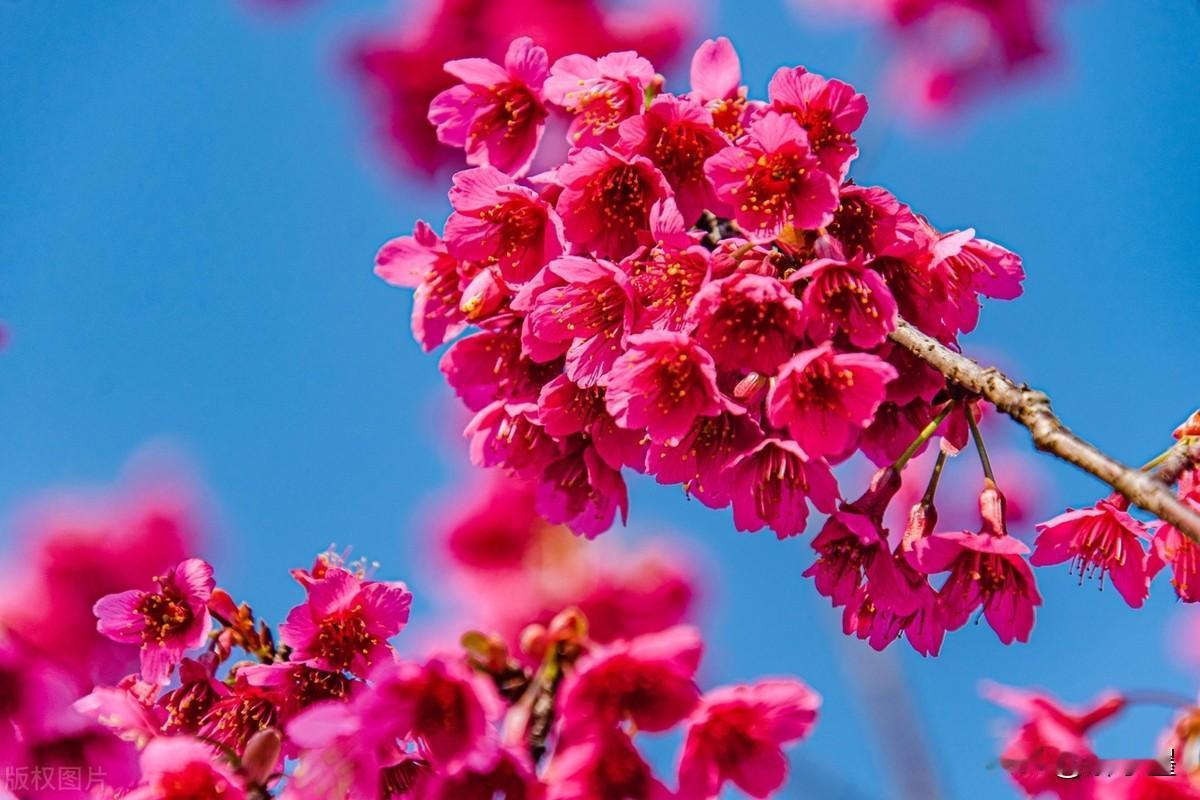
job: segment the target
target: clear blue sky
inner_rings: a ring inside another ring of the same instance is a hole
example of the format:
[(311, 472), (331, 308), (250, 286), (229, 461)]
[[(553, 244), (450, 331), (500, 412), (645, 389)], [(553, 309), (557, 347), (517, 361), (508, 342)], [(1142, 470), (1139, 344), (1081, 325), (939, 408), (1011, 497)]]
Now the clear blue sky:
[[(186, 446), (219, 499), (226, 541), (215, 559), (226, 583), (277, 616), (296, 598), (284, 571), (336, 540), (383, 562), (385, 574), (428, 588), (412, 511), (455, 467), (441, 456), (440, 430), (453, 423), (434, 360), (421, 354), (407, 334), (408, 298), (371, 276), (373, 251), (419, 216), (442, 218), (443, 193), (404, 183), (380, 169), (349, 81), (333, 67), (346, 32), (386, 10), (381, 2), (336, 0), (279, 22), (249, 17), (230, 0), (195, 2), (20, 0), (0, 4), (0, 317), (12, 328), (11, 346), (0, 355), (0, 507), (48, 484), (108, 481), (141, 443), (164, 435)], [(1002, 352), (1021, 375), (1052, 392), (1058, 409), (1074, 428), (1130, 462), (1151, 456), (1198, 398), (1195, 232), (1199, 209), (1200, 13), (1190, 0), (1069, 3), (1058, 27), (1065, 54), (1058, 75), (989, 104), (948, 132), (890, 133), (879, 101), (862, 138), (879, 152), (855, 172), (860, 182), (882, 182), (945, 228), (970, 226), (1024, 254), (1029, 279), (1023, 299), (988, 306), (969, 348)], [(1000, 775), (986, 770), (1000, 713), (976, 697), (980, 678), (1044, 686), (1077, 701), (1109, 685), (1194, 690), (1195, 677), (1165, 666), (1163, 628), (1177, 609), (1166, 584), (1140, 614), (1056, 569), (1040, 573), (1046, 601), (1031, 646), (1003, 648), (984, 625), (954, 634), (937, 661), (903, 656), (902, 665), (928, 728), (949, 797), (1011, 797)], [(635, 481), (633, 515), (643, 528), (666, 523), (711, 548), (722, 567), (712, 618), (711, 674), (719, 680), (797, 672), (826, 695), (826, 717), (804, 754), (840, 771), (869, 798), (890, 792), (830, 632), (837, 619), (799, 575), (810, 559), (807, 541), (735, 535), (728, 520), (647, 481)], [(721, 3), (708, 31), (730, 35), (742, 50), (749, 83), (758, 94), (779, 64), (799, 64), (848, 79), (870, 94), (883, 57), (877, 38), (798, 25), (778, 3)], [(1146, 753), (1161, 713), (1144, 711), (1104, 740), (1113, 756)], [(1060, 503), (1090, 501), (1100, 488), (1066, 467), (1051, 467)]]

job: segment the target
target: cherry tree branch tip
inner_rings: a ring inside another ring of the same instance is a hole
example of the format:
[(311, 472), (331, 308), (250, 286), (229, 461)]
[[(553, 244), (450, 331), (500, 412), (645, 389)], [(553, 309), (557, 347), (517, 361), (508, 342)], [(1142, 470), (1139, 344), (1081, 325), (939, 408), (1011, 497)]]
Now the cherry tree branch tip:
[(985, 367), (952, 350), (902, 319), (890, 338), (941, 372), (949, 380), (982, 397), (1028, 430), (1036, 447), (1074, 465), (1109, 485), (1136, 505), (1175, 527), (1194, 541), (1200, 544), (1200, 516), (1177, 498), (1170, 485), (1200, 454), (1200, 446), (1192, 444), (1177, 448), (1155, 473), (1151, 474), (1121, 463), (1071, 431), (1052, 410), (1050, 399), (1045, 393), (1017, 383), (995, 367)]

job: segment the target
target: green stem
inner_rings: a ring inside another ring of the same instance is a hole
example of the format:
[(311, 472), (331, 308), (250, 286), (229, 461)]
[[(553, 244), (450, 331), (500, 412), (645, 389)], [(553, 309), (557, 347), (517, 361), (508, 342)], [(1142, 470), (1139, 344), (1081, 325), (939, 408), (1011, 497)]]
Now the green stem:
[(947, 453), (943, 450), (939, 450), (939, 454), (935, 463), (931, 477), (921, 502), (926, 505), (932, 505), (938, 484), (943, 470), (948, 458)]
[(917, 452), (935, 433), (954, 407), (954, 401), (949, 401), (926, 427), (920, 432), (916, 438), (893, 464), (893, 468), (898, 472), (903, 470), (907, 463)]
[(995, 485), (995, 481), (991, 465), (982, 436), (974, 417), (972, 410), (966, 406), (965, 412), (981, 463), (985, 477)]

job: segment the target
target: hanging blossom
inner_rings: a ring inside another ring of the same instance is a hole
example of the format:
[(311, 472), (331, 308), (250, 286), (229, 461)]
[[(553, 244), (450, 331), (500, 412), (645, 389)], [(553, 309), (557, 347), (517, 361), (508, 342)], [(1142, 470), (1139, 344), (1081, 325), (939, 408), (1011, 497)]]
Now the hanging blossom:
[[(1193, 756), (1200, 731), (1200, 704), (1191, 698), (1167, 692), (1107, 692), (1083, 707), (1070, 707), (1048, 693), (987, 683), (982, 690), (985, 697), (1015, 715), (1016, 723), (1007, 731), (997, 762), (1023, 797), (1070, 800), (1200, 800), (1200, 767)], [(1098, 753), (1093, 741), (1096, 731), (1118, 723), (1129, 710), (1140, 705), (1171, 706), (1178, 708), (1176, 715), (1158, 738), (1157, 747), (1148, 744), (1141, 752), (1154, 753), (1153, 757), (1109, 759)]]
[[(1004, 642), (1027, 641), (1040, 600), (1022, 541), (1008, 535), (1004, 496), (977, 437), (988, 480), (980, 494), (981, 526), (956, 531), (938, 528), (932, 481), (927, 497), (905, 498), (906, 531), (886, 527), (905, 466), (936, 440), (947, 455), (967, 446), (981, 413), (977, 399), (949, 386), (943, 376), (888, 340), (902, 317), (951, 348), (979, 322), (982, 298), (1011, 299), (1021, 295), (1024, 273), (1019, 256), (967, 229), (941, 232), (884, 188), (859, 186), (849, 178), (868, 101), (847, 84), (794, 66), (777, 71), (764, 101), (748, 97), (733, 44), (723, 39), (705, 42), (693, 56), (690, 91), (671, 93), (645, 57), (627, 50), (601, 57), (573, 54), (551, 61), (541, 92), (546, 108), (571, 118), (565, 131), (545, 133), (533, 158), (542, 171), (483, 165), (455, 174), (444, 237), (425, 222), (380, 249), (375, 271), (391, 284), (415, 288), (413, 335), (428, 349), (448, 342), (440, 369), (473, 416), (466, 428), (473, 461), (528, 480), (539, 515), (592, 539), (628, 515), (627, 470), (677, 485), (713, 509), (730, 508), (738, 531), (772, 530), (780, 539), (804, 534), (813, 510), (829, 521), (812, 543), (818, 559), (807, 573), (842, 612), (845, 631), (882, 649), (903, 636), (923, 655), (939, 653), (944, 636), (981, 611)], [(831, 468), (860, 455), (881, 468), (868, 493), (853, 503), (845, 499)], [(541, 65), (536, 38), (514, 42), (511, 51)], [(488, 66), (488, 82), (511, 81), (514, 70)]]
[(793, 0), (795, 6), (803, 14), (828, 14), (831, 10), (863, 19), (883, 29), (896, 47), (887, 72), (891, 90), (910, 112), (920, 115), (944, 115), (1043, 66), (1055, 55), (1049, 21), (1060, 0), (838, 0), (830, 1)]
[[(1130, 607), (1138, 608), (1147, 600), (1152, 582), (1159, 573), (1169, 570), (1171, 586), (1180, 600), (1190, 603), (1200, 601), (1200, 545), (1171, 524), (1158, 520), (1143, 521), (1130, 513), (1128, 500), (1117, 492), (1088, 507), (1072, 509), (1036, 526), (1038, 535), (1030, 562), (1037, 566), (1067, 563), (1070, 571), (1078, 574), (1080, 584), (1087, 578), (1095, 578), (1101, 590), (1106, 578)], [(1143, 471), (1150, 471), (1174, 455), (1184, 454), (1183, 469), (1179, 474), (1170, 476), (1178, 498), (1187, 507), (1200, 511), (1200, 468), (1190, 456), (1200, 443), (1200, 410), (1175, 429), (1173, 445), (1143, 467)]]
[[(497, 634), (469, 630), (458, 644), (418, 656), (399, 656), (391, 640), (408, 622), (411, 597), (402, 583), (376, 580), (361, 567), (327, 552), (293, 575), (307, 596), (276, 632), (213, 582), (211, 566), (199, 559), (184, 560), (151, 590), (130, 590), (97, 603), (97, 625), (102, 634), (131, 646), (163, 645), (143, 627), (135, 641), (125, 610), (188, 601), (202, 588), (212, 634), (180, 641), (170, 658), (154, 657), (153, 681), (138, 673), (69, 701), (82, 724), (94, 725), (99, 738), (123, 749), (126, 770), (95, 778), (90, 790), (145, 800), (192, 800), (196, 797), (385, 800), (460, 800), (469, 797), (665, 800), (675, 797), (715, 800), (727, 781), (746, 788), (754, 797), (770, 797), (785, 784), (789, 765), (783, 749), (807, 737), (816, 720), (821, 698), (798, 679), (781, 678), (705, 691), (697, 684), (704, 647), (702, 635), (691, 626), (666, 623), (601, 643), (592, 636), (587, 615), (571, 606), (523, 629), (513, 645)], [(13, 713), (35, 715), (35, 704), (51, 701), (55, 682), (0, 639), (0, 676), (13, 675), (17, 694)], [(678, 778), (658, 776), (633, 736), (638, 732), (679, 732), (685, 743)], [(517, 484), (514, 509), (530, 509)], [(17, 725), (17, 742), (33, 728)], [(89, 765), (107, 764), (98, 751)]]
[[(348, 58), (360, 81), (379, 136), (399, 165), (432, 175), (444, 167), (462, 164), (452, 148), (465, 148), (469, 164), (489, 164), (508, 171), (524, 168), (545, 127), (560, 130), (569, 123), (566, 115), (544, 105), (543, 89), (552, 93), (555, 84), (546, 85), (546, 53), (551, 59), (572, 54), (600, 57), (609, 52), (636, 49), (654, 60), (673, 60), (695, 25), (694, 14), (682, 3), (658, 0), (625, 10), (597, 0), (536, 0), (515, 4), (501, 0), (429, 0), (405, 6), (402, 20), (361, 33)], [(509, 42), (529, 36), (544, 48), (539, 55)], [(603, 93), (595, 93), (591, 107), (596, 111), (608, 102)], [(449, 61), (453, 73), (442, 69)], [(280, 3), (286, 0), (257, 0)]]

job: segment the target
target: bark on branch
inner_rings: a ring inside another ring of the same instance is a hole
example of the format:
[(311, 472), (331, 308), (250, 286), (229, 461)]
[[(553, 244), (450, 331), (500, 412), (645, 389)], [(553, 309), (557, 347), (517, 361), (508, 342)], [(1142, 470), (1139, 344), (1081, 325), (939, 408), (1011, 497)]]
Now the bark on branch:
[(939, 371), (949, 380), (989, 401), (998, 409), (1029, 430), (1036, 447), (1074, 465), (1098, 478), (1126, 497), (1129, 501), (1172, 525), (1193, 540), (1200, 544), (1200, 516), (1177, 498), (1167, 481), (1173, 483), (1182, 471), (1200, 455), (1200, 445), (1192, 444), (1177, 448), (1154, 474), (1124, 465), (1069, 430), (1051, 409), (1050, 399), (1045, 393), (1017, 383), (994, 367), (984, 367), (945, 346), (902, 319), (890, 338)]

